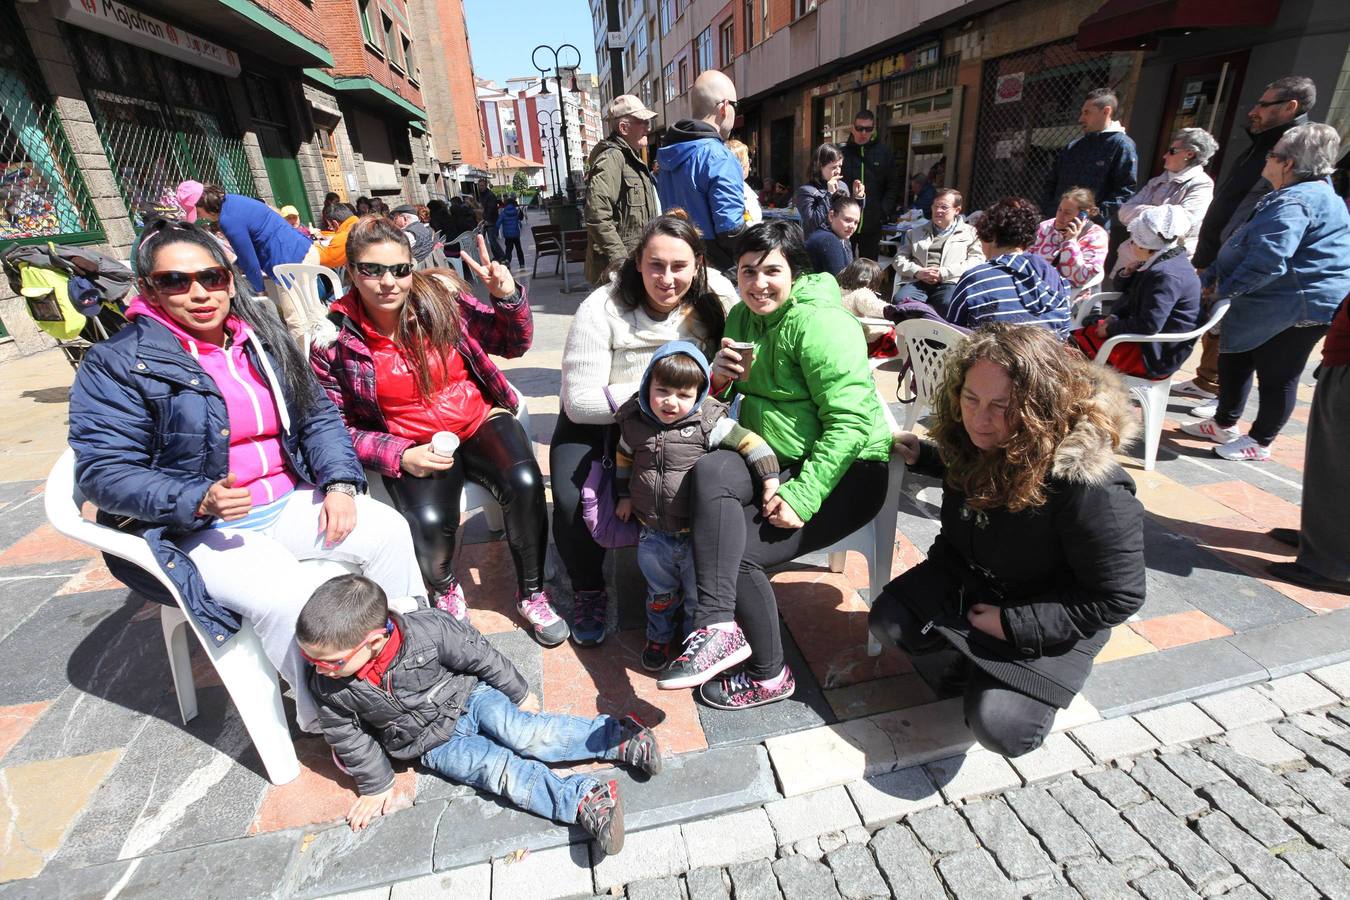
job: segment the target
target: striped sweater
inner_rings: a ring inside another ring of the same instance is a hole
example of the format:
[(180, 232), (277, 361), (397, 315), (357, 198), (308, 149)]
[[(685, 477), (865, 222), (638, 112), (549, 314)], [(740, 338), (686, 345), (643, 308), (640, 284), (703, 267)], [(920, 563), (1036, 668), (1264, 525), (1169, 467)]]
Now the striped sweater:
[(1042, 324), (1062, 338), (1067, 337), (1071, 322), (1069, 302), (1071, 287), (1043, 257), (1029, 253), (1003, 254), (968, 270), (955, 285), (947, 316), (952, 324), (973, 329), (988, 323), (1016, 324), (1029, 323)]

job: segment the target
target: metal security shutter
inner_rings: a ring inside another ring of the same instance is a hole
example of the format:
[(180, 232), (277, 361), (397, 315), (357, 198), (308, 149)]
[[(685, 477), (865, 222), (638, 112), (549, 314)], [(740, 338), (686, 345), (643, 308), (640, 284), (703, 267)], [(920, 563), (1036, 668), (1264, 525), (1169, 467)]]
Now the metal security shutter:
[[(1039, 204), (1057, 152), (1082, 133), (1077, 119), (1087, 93), (1096, 88), (1111, 87), (1124, 99), (1134, 76), (1134, 53), (1079, 52), (1071, 40), (1043, 45), (987, 61), (983, 71), (971, 193), (966, 209), (983, 209), (1005, 196), (1023, 196)], [(1054, 212), (1042, 210), (1046, 217)]]

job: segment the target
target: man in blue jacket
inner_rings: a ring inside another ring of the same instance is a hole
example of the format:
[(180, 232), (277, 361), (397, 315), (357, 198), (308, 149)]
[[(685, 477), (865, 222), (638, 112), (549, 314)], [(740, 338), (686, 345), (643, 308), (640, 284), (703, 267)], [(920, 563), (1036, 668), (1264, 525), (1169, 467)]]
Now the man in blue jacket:
[(691, 102), (693, 118), (678, 121), (667, 131), (666, 144), (658, 152), (657, 190), (662, 207), (667, 210), (677, 207), (684, 209), (706, 239), (708, 262), (717, 269), (733, 267), (732, 248), (735, 238), (745, 226), (744, 178), (739, 161), (724, 143), (734, 125), (737, 103), (734, 83), (721, 71), (710, 69), (699, 75), (692, 88)]
[(195, 205), (195, 215), (188, 220), (200, 219), (216, 224), (236, 255), (236, 262), (256, 295), (264, 293), (276, 303), (290, 331), (298, 338), (304, 334), (309, 324), (303, 310), (293, 307), (277, 283), (273, 271), (276, 265), (300, 263), (319, 264), (318, 246), (303, 237), (278, 213), (259, 200), (242, 195), (228, 194), (218, 185), (205, 185)]
[(1081, 109), (1079, 122), (1085, 133), (1059, 152), (1049, 176), (1041, 202), (1041, 214), (1048, 216), (1054, 214), (1063, 193), (1075, 187), (1083, 187), (1092, 191), (1100, 211), (1098, 222), (1110, 232), (1117, 209), (1137, 191), (1138, 156), (1136, 146), (1115, 116), (1120, 102), (1113, 91), (1102, 88), (1089, 93)]

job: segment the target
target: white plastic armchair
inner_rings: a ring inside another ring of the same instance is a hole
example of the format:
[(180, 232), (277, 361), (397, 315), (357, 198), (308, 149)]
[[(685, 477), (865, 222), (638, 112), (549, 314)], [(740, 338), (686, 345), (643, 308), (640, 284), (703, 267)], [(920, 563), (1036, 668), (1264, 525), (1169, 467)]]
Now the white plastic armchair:
[(932, 401), (940, 388), (943, 372), (943, 361), (947, 353), (967, 335), (959, 329), (946, 323), (920, 319), (911, 319), (900, 323), (896, 328), (897, 341), (902, 351), (899, 356), (880, 361), (872, 368), (891, 368), (908, 358), (911, 364), (914, 377), (915, 396), (906, 409), (905, 431), (910, 431), (923, 412), (931, 408)]
[[(1157, 452), (1173, 376), (1158, 380), (1122, 375), (1129, 393), (1142, 406), (1144, 423), (1144, 469), (1149, 472), (1155, 468)], [(1215, 327), (1228, 311), (1230, 302), (1227, 298), (1215, 302), (1207, 320), (1197, 328), (1185, 333), (1148, 335), (1122, 334), (1107, 339), (1100, 347), (1094, 359), (1095, 363), (1105, 366), (1113, 348), (1124, 343), (1177, 343), (1194, 340)]]
[(1082, 328), (1087, 318), (1094, 310), (1099, 309), (1104, 312), (1121, 296), (1121, 292), (1102, 292), (1094, 294), (1076, 295), (1071, 299), (1072, 328)]
[(323, 320), (327, 313), (327, 309), (321, 299), (319, 285), (320, 279), (328, 279), (335, 298), (344, 293), (344, 286), (339, 273), (325, 266), (298, 263), (276, 265), (273, 271), (279, 285), (286, 293), (291, 305), (301, 312), (307, 324), (303, 351), (307, 353), (314, 328)]
[[(44, 497), (46, 516), (53, 527), (61, 534), (133, 564), (156, 579), (173, 598), (177, 605), (160, 607), (161, 626), (183, 723), (195, 718), (198, 708), (187, 639), (188, 628), (195, 634), (218, 673), (260, 757), (270, 781), (280, 785), (296, 779), (300, 770), (285, 713), (276, 672), (264, 652), (260, 642), (247, 619), (233, 638), (219, 642), (210, 639), (186, 612), (175, 584), (166, 576), (144, 538), (93, 522), (81, 514), (86, 499), (75, 480), (74, 450), (66, 449), (48, 476)], [(337, 575), (355, 570), (336, 561), (317, 560), (304, 562)]]

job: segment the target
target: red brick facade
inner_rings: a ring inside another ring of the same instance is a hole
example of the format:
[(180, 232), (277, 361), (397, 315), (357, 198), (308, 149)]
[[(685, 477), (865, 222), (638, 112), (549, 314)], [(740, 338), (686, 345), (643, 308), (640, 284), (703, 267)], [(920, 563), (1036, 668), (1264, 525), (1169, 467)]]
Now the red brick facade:
[[(339, 76), (369, 76), (418, 107), (425, 108), (415, 69), (424, 52), (434, 52), (431, 42), (418, 41), (413, 35), (405, 0), (314, 0), (314, 13), (322, 20), (324, 40), (336, 62), (330, 73)], [(410, 42), (414, 61), (413, 71), (408, 71), (404, 50), (404, 41)], [(300, 5), (297, 0), (273, 0), (275, 4)], [(361, 13), (367, 16), (369, 35), (363, 27)]]

